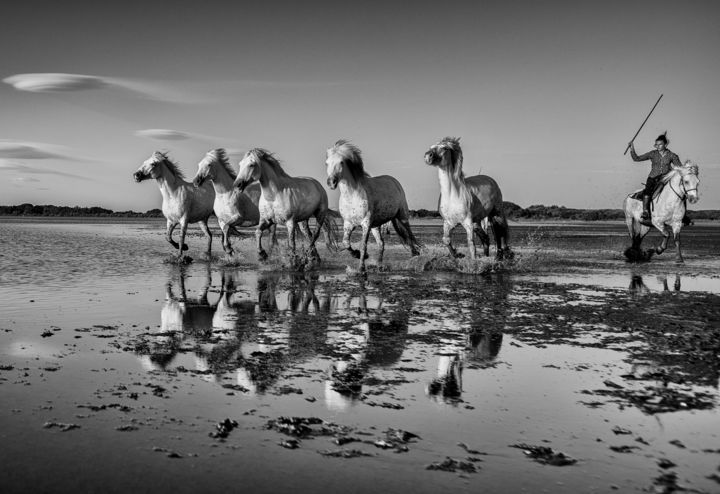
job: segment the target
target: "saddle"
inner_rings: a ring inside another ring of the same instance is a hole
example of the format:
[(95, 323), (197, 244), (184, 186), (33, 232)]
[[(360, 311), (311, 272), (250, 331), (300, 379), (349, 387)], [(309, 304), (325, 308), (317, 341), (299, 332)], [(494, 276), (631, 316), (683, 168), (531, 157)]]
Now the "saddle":
[[(666, 185), (667, 184), (664, 180), (660, 180), (653, 191), (652, 196), (653, 201), (656, 199)], [(644, 189), (641, 189), (634, 192), (629, 195), (630, 198), (642, 201)]]

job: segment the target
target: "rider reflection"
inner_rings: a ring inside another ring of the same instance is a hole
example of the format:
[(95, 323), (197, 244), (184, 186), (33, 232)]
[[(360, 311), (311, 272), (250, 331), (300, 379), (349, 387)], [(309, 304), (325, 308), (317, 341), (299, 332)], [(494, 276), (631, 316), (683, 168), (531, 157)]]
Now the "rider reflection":
[[(628, 290), (634, 295), (645, 295), (651, 292), (651, 290), (645, 283), (642, 276), (638, 274), (632, 274), (630, 283)], [(658, 276), (657, 280), (663, 292), (669, 292), (671, 291), (669, 287), (668, 276), (663, 274)], [(679, 274), (675, 274), (673, 285), (673, 292), (681, 292), (681, 278)]]

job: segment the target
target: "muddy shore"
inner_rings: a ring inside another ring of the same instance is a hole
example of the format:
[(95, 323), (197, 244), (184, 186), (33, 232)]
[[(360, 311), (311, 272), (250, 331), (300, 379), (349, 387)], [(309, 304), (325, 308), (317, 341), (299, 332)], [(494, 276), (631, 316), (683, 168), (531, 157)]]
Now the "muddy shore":
[[(2, 258), (0, 340), (0, 431), (3, 492), (160, 492), (218, 491), (235, 488), (259, 493), (282, 490), (367, 492), (380, 490), (526, 492), (717, 492), (720, 487), (720, 417), (718, 413), (720, 358), (720, 272), (717, 259), (720, 228), (704, 224), (686, 234), (686, 264), (676, 267), (671, 256), (641, 265), (629, 265), (622, 259), (623, 225), (536, 225), (514, 228), (516, 260), (471, 274), (445, 260), (430, 226), (420, 234), (428, 247), (419, 260), (409, 261), (403, 248), (391, 245), (383, 267), (371, 267), (367, 280), (352, 274), (353, 258), (321, 250), (323, 265), (312, 272), (294, 273), (285, 269), (281, 252), (268, 266), (256, 263), (251, 239), (234, 239), (240, 253), (232, 258), (217, 254), (208, 261), (200, 252), (187, 267), (166, 262), (169, 253), (155, 222), (137, 224), (1, 223), (6, 258)], [(203, 244), (201, 236), (190, 236), (191, 252)]]

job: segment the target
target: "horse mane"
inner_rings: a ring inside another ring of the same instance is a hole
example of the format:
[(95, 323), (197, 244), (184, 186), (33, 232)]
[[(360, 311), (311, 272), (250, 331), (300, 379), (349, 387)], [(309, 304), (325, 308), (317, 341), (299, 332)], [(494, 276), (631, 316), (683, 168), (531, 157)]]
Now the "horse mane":
[(176, 178), (185, 179), (185, 175), (184, 174), (179, 167), (179, 164), (175, 162), (175, 161), (168, 157), (168, 153), (161, 151), (156, 151), (152, 157), (157, 161), (164, 162), (167, 167), (170, 171)]
[(462, 169), (463, 161), (463, 155), (460, 143), (460, 138), (456, 137), (449, 137), (449, 136), (442, 139), (439, 145), (444, 147), (450, 150), (452, 167), (451, 172), (454, 177), (458, 180), (464, 179), (464, 174)]
[(270, 168), (274, 171), (277, 176), (288, 178), (292, 178), (284, 170), (279, 162), (272, 153), (265, 149), (261, 148), (254, 148), (247, 152), (245, 156), (252, 155), (256, 161), (265, 161)]
[(699, 176), (699, 166), (688, 159), (681, 167), (675, 167), (669, 172), (662, 176), (661, 179), (662, 183), (667, 184), (674, 176), (678, 175), (682, 176), (686, 174), (691, 174)]
[(342, 139), (336, 142), (331, 151), (342, 157), (347, 166), (347, 168), (354, 180), (357, 181), (370, 176), (365, 170), (363, 161), (360, 149), (355, 145), (346, 140)]
[(218, 148), (208, 152), (219, 164), (223, 166), (226, 171), (230, 176), (234, 181), (237, 176), (235, 171), (230, 164), (228, 156), (226, 150), (223, 148)]

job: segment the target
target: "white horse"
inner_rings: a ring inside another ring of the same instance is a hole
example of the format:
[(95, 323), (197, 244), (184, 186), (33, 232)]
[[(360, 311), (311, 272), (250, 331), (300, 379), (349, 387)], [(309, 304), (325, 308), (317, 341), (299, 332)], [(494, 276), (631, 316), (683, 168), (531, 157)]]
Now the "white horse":
[[(184, 180), (184, 176), (177, 164), (170, 160), (165, 153), (157, 151), (138, 168), (133, 177), (138, 183), (148, 179), (156, 179), (163, 198), (162, 210), (167, 222), (166, 238), (169, 243), (178, 250), (178, 261), (182, 260), (182, 251), (188, 248), (184, 242), (188, 225), (197, 222), (207, 237), (207, 256), (211, 256), (212, 236), (208, 226), (208, 220), (213, 212), (213, 204), (215, 197), (215, 192), (209, 183), (197, 188)], [(178, 224), (181, 228), (180, 243), (173, 241), (172, 234)]]
[[(329, 209), (327, 194), (318, 181), (308, 177), (292, 177), (285, 172), (279, 162), (269, 151), (260, 148), (256, 148), (247, 152), (241, 161), (239, 171), (233, 185), (243, 191), (251, 182), (259, 181), (262, 193), (259, 201), (260, 221), (256, 231), (257, 250), (260, 260), (264, 260), (268, 257), (262, 246), (262, 236), (264, 231), (272, 225), (283, 224), (287, 227), (289, 248), (292, 256), (295, 257), (295, 229), (297, 225), (310, 241), (309, 249), (312, 256), (319, 259), (315, 244), (322, 228), (326, 231), (326, 245), (334, 250), (336, 242), (335, 226), (331, 218), (338, 215)], [(315, 218), (317, 225), (314, 234), (311, 233), (307, 222), (311, 217)]]
[[(230, 165), (225, 149), (220, 148), (209, 151), (206, 155), (198, 164), (198, 170), (192, 182), (197, 189), (209, 178), (215, 190), (215, 197), (213, 208), (222, 232), (222, 245), (225, 252), (229, 254), (234, 254), (229, 238), (231, 232), (238, 234), (235, 226), (258, 226), (260, 216), (258, 205), (261, 193), (260, 185), (254, 184), (241, 191), (232, 186), (237, 175)], [(275, 234), (273, 229), (273, 244), (276, 243)]]
[(474, 233), (480, 238), (485, 256), (489, 256), (489, 237), (485, 230), (488, 220), (492, 228), (496, 243), (496, 257), (500, 259), (513, 256), (508, 245), (509, 228), (505, 217), (502, 193), (496, 181), (489, 176), (481, 175), (466, 177), (462, 171), (463, 157), (458, 138), (446, 137), (428, 150), (424, 157), (426, 164), (437, 167), (441, 190), (439, 205), (439, 211), (444, 220), (443, 231), (443, 242), (453, 257), (461, 257), (452, 246), (450, 233), (456, 225), (461, 224), (466, 231), (468, 248), (471, 259), (476, 257)]
[[(360, 150), (352, 144), (344, 140), (339, 140), (326, 151), (326, 160), (327, 184), (332, 189), (340, 188), (339, 209), (344, 223), (343, 246), (351, 252), (353, 256), (360, 259), (359, 271), (364, 271), (368, 240), (371, 230), (379, 247), (378, 261), (382, 262), (384, 251), (384, 242), (381, 228), (386, 222), (391, 221), (402, 242), (410, 248), (412, 256), (419, 255), (420, 244), (410, 229), (408, 205), (403, 188), (395, 178), (387, 175), (372, 177), (365, 172), (364, 166)], [(361, 250), (353, 249), (350, 240), (352, 232), (359, 225), (362, 229)]]
[(686, 200), (693, 204), (698, 201), (699, 171), (697, 165), (687, 161), (682, 167), (675, 167), (661, 179), (665, 185), (660, 192), (652, 201), (652, 225), (664, 236), (660, 245), (643, 253), (640, 247), (643, 239), (651, 228), (640, 223), (643, 208), (641, 199), (635, 198), (639, 191), (628, 196), (624, 201), (624, 207), (626, 222), (632, 245), (625, 253), (629, 260), (648, 259), (654, 254), (660, 254), (666, 250), (670, 234), (672, 232), (676, 250), (676, 262), (680, 263), (684, 262), (681, 250), (680, 235), (686, 210)]

